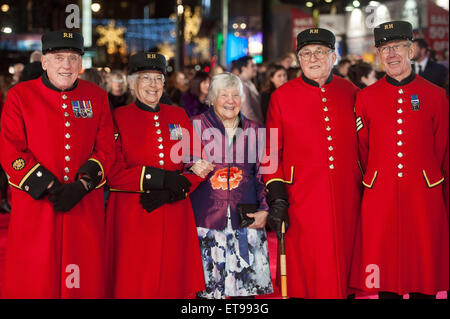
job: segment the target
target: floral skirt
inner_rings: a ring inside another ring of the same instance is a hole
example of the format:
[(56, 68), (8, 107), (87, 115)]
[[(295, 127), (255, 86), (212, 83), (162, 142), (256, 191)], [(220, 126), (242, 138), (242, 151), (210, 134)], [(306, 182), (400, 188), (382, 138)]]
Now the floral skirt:
[(228, 217), (227, 227), (223, 231), (197, 227), (202, 257), (205, 279), (206, 289), (197, 295), (202, 298), (215, 299), (237, 296), (248, 296), (268, 294), (273, 292), (269, 263), (267, 237), (264, 229), (253, 229), (247, 228), (243, 229), (233, 230), (231, 226), (231, 221)]

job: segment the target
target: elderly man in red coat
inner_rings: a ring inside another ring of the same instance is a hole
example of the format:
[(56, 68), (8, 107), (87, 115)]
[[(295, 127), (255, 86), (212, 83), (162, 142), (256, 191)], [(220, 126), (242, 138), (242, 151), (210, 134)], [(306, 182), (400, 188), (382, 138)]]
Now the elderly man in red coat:
[(270, 134), (267, 153), (271, 154), (269, 163), (278, 161), (278, 167), (274, 173), (264, 175), (268, 191), (268, 199), (270, 207), (269, 225), (279, 233), (282, 221), (289, 222), (290, 226), (285, 238), (286, 244), (287, 281), (288, 295), (297, 298), (345, 298), (349, 295), (348, 282), (356, 224), (359, 216), (361, 180), (361, 174), (358, 164), (357, 137), (355, 131), (354, 103), (357, 89), (352, 83), (331, 73), (336, 57), (334, 50), (335, 38), (330, 31), (314, 27), (298, 34), (298, 54), (304, 74), (282, 86), (273, 93), (270, 103), (267, 119), (267, 130), (275, 129), (279, 132), (277, 140)]
[(47, 33), (42, 37), (43, 51), (42, 64), (45, 72), (41, 78), (17, 84), (8, 93), (1, 120), (0, 146), (1, 150), (1, 163), (9, 177), (9, 182), (12, 187), (12, 208), (9, 229), (2, 296), (8, 298), (104, 298), (104, 197), (102, 188), (98, 189), (105, 181), (105, 175), (112, 164), (114, 143), (112, 119), (110, 114), (106, 92), (90, 82), (77, 79), (82, 66), (83, 40), (81, 35), (74, 32), (55, 31)]
[(365, 187), (362, 203), (361, 222), (361, 251), (356, 253), (352, 273), (352, 285), (366, 291), (379, 292), (380, 298), (402, 298), (403, 294), (410, 293), (410, 298), (434, 298), (437, 292), (449, 289), (449, 250), (448, 189), (444, 184), (448, 182), (449, 107), (445, 91), (415, 74), (411, 67), (411, 59), (414, 54), (411, 44), (413, 36), (411, 24), (403, 21), (394, 21), (381, 24), (374, 31), (378, 58), (385, 68), (387, 74), (385, 78), (359, 92), (356, 103), (358, 139), (362, 166), (364, 171), (363, 183)]

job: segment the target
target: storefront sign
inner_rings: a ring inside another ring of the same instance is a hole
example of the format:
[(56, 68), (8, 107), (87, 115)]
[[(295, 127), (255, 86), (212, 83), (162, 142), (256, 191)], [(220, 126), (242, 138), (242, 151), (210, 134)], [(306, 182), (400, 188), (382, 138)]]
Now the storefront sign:
[(425, 35), (425, 38), (430, 48), (437, 51), (441, 51), (444, 49), (449, 47), (449, 12), (435, 4), (432, 0), (427, 0), (427, 8), (428, 24), (427, 31)]
[(306, 29), (315, 27), (314, 19), (313, 19), (312, 15), (310, 15), (300, 10), (291, 7), (292, 34), (292, 45), (293, 51), (296, 51), (297, 43), (297, 34)]

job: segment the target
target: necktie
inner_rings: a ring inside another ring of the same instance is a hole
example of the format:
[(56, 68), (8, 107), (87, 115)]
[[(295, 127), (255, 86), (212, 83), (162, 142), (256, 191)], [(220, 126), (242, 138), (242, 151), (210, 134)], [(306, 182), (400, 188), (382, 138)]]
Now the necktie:
[(418, 68), (419, 71), (418, 74), (421, 76), (423, 72), (422, 71), (422, 67), (419, 63)]

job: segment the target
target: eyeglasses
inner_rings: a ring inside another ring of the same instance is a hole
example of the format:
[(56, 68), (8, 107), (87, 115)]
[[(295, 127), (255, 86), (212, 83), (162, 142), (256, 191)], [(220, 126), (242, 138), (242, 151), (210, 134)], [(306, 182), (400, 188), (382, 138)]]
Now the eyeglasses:
[(318, 59), (322, 59), (323, 58), (329, 53), (333, 51), (334, 50), (325, 50), (319, 49), (313, 52), (309, 50), (304, 50), (299, 52), (299, 54), (302, 58), (306, 60), (310, 60), (311, 59), (313, 55)]
[(54, 60), (58, 63), (63, 63), (66, 59), (70, 62), (68, 63), (78, 63), (79, 59), (80, 56), (75, 54), (68, 55), (66, 56), (59, 54), (57, 54), (54, 58)]
[(393, 49), (395, 53), (396, 53), (400, 52), (403, 47), (408, 47), (411, 45), (404, 43), (401, 43), (390, 46), (385, 46), (378, 48), (378, 50), (381, 54), (386, 56), (389, 55), (391, 49)]
[(163, 76), (159, 75), (155, 76), (143, 75), (141, 75), (138, 77), (141, 82), (145, 84), (149, 84), (153, 83), (158, 86), (161, 86), (163, 83)]

